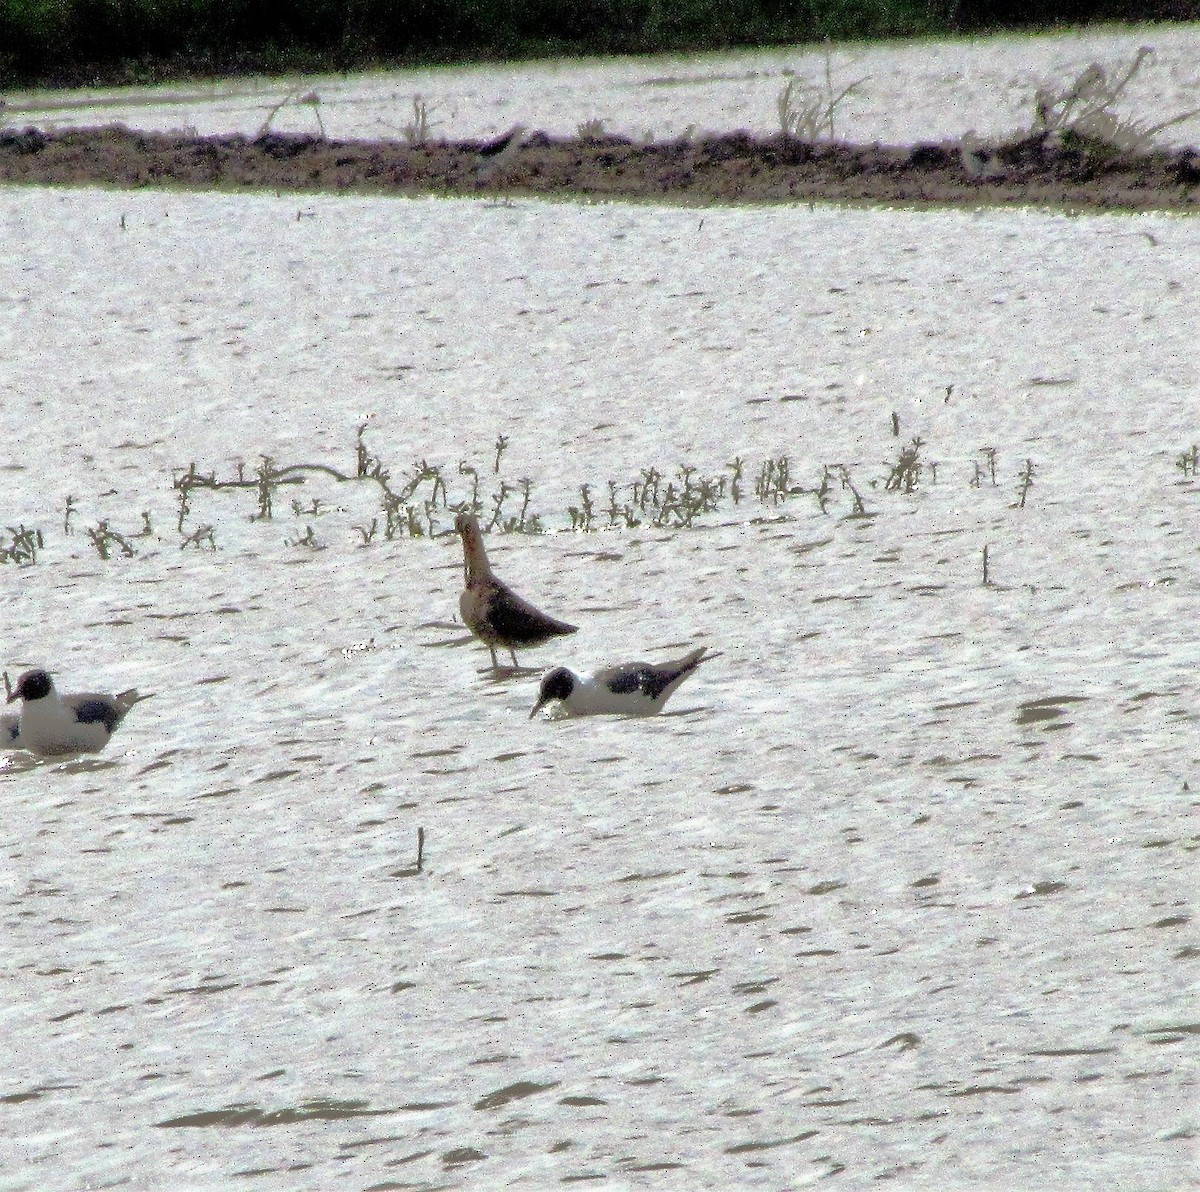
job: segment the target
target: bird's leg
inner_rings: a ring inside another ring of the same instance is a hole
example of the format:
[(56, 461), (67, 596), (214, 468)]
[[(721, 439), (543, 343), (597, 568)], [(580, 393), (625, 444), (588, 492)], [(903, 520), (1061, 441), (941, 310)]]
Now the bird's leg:
[(494, 671), (499, 669), (498, 657), (494, 646), (487, 642), (491, 656), (492, 668)]
[(511, 646), (508, 647), (514, 670), (520, 670), (519, 664), (515, 656), (515, 652)]

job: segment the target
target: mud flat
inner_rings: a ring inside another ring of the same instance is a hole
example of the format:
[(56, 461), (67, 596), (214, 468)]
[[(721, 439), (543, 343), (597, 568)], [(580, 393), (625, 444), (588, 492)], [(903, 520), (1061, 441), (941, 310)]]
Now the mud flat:
[(414, 146), (398, 140), (332, 140), (310, 135), (272, 133), (257, 137), (146, 132), (115, 126), (47, 131), (31, 128), (0, 132), (0, 180), (11, 183), (241, 189), (311, 192), (485, 194), (664, 200), (702, 204), (816, 201), (957, 205), (1023, 204), (1076, 210), (1193, 211), (1200, 208), (1200, 152), (1193, 148), (1164, 149), (1142, 154), (1122, 153), (1103, 143), (1039, 136), (997, 146), (962, 147), (958, 142), (904, 146), (807, 143), (784, 137), (738, 133), (644, 143), (622, 137), (558, 138), (536, 132), (514, 150), (495, 159), (481, 154), (485, 141), (434, 141)]

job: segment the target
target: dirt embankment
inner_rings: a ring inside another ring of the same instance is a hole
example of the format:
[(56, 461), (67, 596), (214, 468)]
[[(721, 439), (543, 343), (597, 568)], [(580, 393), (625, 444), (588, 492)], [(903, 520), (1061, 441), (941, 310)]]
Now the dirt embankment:
[(34, 129), (0, 129), (0, 182), (275, 190), (311, 192), (486, 194), (647, 199), (716, 204), (820, 200), (912, 204), (1030, 204), (1082, 210), (1200, 210), (1200, 151), (1189, 149), (1128, 155), (1104, 144), (1041, 136), (1008, 145), (964, 149), (956, 143), (896, 147), (805, 143), (780, 136), (757, 138), (744, 133), (642, 144), (620, 138), (554, 139), (538, 132), (504, 149), (478, 142), (329, 141), (318, 137), (271, 134), (253, 138), (238, 135), (202, 137), (110, 127), (45, 133)]

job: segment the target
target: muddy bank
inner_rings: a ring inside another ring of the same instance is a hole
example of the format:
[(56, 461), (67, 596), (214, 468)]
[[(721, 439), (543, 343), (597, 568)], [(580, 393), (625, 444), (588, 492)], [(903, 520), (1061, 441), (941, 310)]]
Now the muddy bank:
[(781, 137), (758, 138), (742, 133), (655, 143), (636, 143), (619, 137), (554, 139), (537, 132), (497, 153), (495, 144), (473, 142), (331, 141), (312, 136), (269, 134), (258, 138), (149, 133), (113, 127), (59, 131), (0, 129), (0, 182), (41, 184), (104, 184), (122, 187), (168, 187), (371, 193), (486, 194), (645, 199), (703, 203), (777, 202), (818, 200), (913, 204), (1029, 204), (1083, 210), (1200, 210), (1200, 151), (1188, 149), (1133, 155), (1099, 143), (1038, 137), (1003, 146), (963, 149), (956, 143), (907, 146), (808, 144)]

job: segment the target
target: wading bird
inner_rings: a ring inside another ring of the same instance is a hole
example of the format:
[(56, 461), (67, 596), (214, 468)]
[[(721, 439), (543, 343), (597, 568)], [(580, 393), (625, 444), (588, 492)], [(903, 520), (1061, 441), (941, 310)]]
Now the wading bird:
[(477, 518), (467, 512), (456, 518), (456, 529), (462, 537), (466, 577), (459, 603), (463, 620), (473, 634), (489, 647), (494, 671), (500, 669), (495, 648), (502, 646), (509, 651), (514, 667), (519, 669), (514, 647), (530, 648), (539, 645), (553, 637), (577, 632), (577, 627), (548, 616), (516, 594), (491, 572)]

